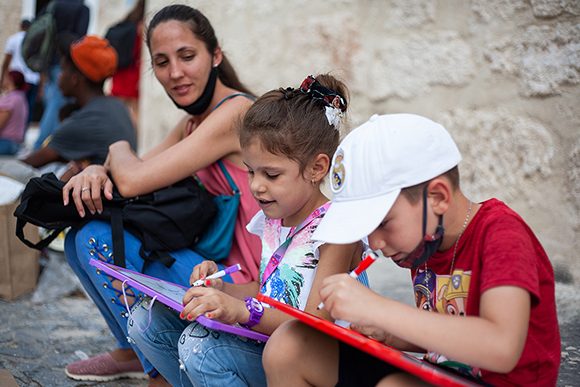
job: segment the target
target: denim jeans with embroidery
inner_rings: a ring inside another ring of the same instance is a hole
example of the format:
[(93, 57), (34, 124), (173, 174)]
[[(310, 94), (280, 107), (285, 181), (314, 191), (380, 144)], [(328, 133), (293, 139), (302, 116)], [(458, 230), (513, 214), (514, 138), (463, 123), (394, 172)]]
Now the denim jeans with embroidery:
[(262, 353), (265, 344), (243, 337), (209, 329), (198, 323), (181, 320), (176, 312), (155, 301), (152, 306), (148, 298), (135, 305), (129, 324), (129, 335), (155, 367), (173, 386), (235, 386), (266, 386), (266, 379), (262, 364)]
[[(153, 368), (137, 347), (128, 342), (127, 326), (128, 314), (122, 296), (121, 281), (115, 280), (104, 274), (98, 274), (95, 267), (89, 265), (90, 258), (100, 259), (113, 264), (112, 245), (112, 238), (110, 225), (101, 221), (92, 221), (79, 230), (71, 230), (67, 235), (65, 243), (65, 254), (70, 265), (85, 289), (96, 305), (103, 316), (118, 344), (119, 348), (134, 348), (146, 372), (150, 372)], [(170, 253), (176, 260), (169, 269), (159, 262), (152, 262), (146, 265), (144, 273), (150, 276), (187, 286), (192, 269), (197, 264), (202, 262), (203, 258), (191, 250), (183, 249)], [(125, 245), (126, 265), (128, 269), (141, 272), (145, 261), (139, 256), (140, 241), (130, 233), (125, 232)], [(142, 295), (130, 288), (126, 288), (129, 307)]]

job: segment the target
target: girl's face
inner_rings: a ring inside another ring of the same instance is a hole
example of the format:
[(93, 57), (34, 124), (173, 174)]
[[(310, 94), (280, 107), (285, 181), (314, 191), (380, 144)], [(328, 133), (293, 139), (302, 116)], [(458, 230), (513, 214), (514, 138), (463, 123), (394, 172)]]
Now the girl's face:
[(196, 37), (187, 24), (179, 21), (171, 20), (157, 24), (151, 35), (150, 46), (153, 69), (156, 77), (170, 97), (179, 105), (185, 106), (191, 104), (200, 97), (208, 81), (211, 68), (219, 58), (214, 58), (207, 49), (205, 43)]
[(266, 215), (271, 218), (282, 219), (284, 226), (296, 226), (308, 216), (312, 210), (309, 204), (313, 197), (319, 190), (318, 185), (313, 185), (300, 171), (300, 165), (295, 161), (284, 156), (273, 154), (265, 150), (259, 140), (253, 140), (250, 145), (242, 149), (242, 157), (249, 171), (249, 179), (251, 192)]

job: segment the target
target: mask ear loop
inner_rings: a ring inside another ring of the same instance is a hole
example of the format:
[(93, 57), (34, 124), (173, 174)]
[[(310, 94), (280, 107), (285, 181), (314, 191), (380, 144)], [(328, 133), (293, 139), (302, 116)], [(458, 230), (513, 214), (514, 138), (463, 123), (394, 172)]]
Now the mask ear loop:
[(128, 305), (127, 300), (125, 289), (126, 284), (127, 280), (126, 280), (122, 282), (122, 287), (123, 299), (129, 318), (136, 322), (135, 323), (140, 332), (143, 333), (148, 330), (149, 327), (151, 323), (152, 318), (151, 311), (155, 301), (156, 301), (157, 296), (153, 296), (150, 306), (148, 310), (148, 322), (145, 328), (142, 328), (137, 321), (133, 320), (132, 315), (132, 314)]

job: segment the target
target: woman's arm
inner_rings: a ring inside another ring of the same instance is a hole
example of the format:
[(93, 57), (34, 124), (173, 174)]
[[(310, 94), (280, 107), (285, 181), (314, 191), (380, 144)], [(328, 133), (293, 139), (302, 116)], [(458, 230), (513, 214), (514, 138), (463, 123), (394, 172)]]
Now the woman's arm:
[(177, 143), (183, 139), (184, 135), (185, 128), (190, 117), (191, 116), (185, 115), (178, 123), (167, 135), (163, 140), (163, 141), (155, 146), (145, 154), (141, 158), (145, 160), (149, 159), (161, 153), (165, 150), (169, 148)]
[(129, 144), (123, 141), (111, 145), (109, 149), (110, 169), (113, 179), (122, 195), (129, 197), (150, 192), (171, 184), (193, 174), (197, 171), (230, 154), (240, 152), (238, 134), (235, 126), (240, 116), (249, 106), (250, 102), (242, 98), (236, 98), (223, 105), (219, 110), (209, 115), (190, 135), (166, 149), (144, 160), (140, 160), (130, 149)]

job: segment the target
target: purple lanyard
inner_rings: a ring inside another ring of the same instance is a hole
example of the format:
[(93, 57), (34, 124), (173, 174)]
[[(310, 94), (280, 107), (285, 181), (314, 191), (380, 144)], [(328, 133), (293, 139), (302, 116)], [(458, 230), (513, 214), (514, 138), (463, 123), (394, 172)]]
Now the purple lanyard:
[(261, 283), (261, 287), (263, 287), (267, 280), (280, 263), (291, 242), (292, 238), (315, 219), (323, 216), (327, 211), (330, 206), (331, 202), (328, 202), (323, 205), (312, 212), (302, 223), (295, 227), (292, 227), (286, 239), (275, 251), (271, 257), (264, 271)]

